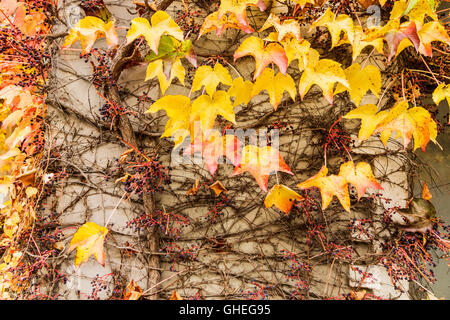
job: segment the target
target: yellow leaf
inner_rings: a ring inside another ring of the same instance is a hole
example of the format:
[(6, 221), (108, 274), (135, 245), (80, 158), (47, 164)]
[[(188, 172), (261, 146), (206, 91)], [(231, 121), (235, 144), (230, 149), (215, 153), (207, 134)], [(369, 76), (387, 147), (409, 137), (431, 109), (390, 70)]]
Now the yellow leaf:
[(155, 77), (158, 77), (162, 94), (164, 95), (167, 89), (176, 77), (184, 86), (185, 70), (183, 66), (182, 67), (181, 58), (177, 58), (171, 65), (171, 69), (169, 72), (169, 77), (168, 79), (164, 71), (164, 60), (160, 59), (154, 61), (150, 63), (147, 68), (145, 81), (146, 81)]
[[(426, 146), (430, 140), (436, 143), (437, 131), (437, 126), (430, 114), (427, 110), (421, 107), (414, 107), (405, 111), (393, 120), (377, 129), (376, 131), (384, 133), (386, 138), (389, 137), (392, 131), (396, 131), (398, 136), (403, 137), (403, 144), (405, 148), (407, 147), (414, 137), (414, 142), (413, 151), (420, 147), (424, 152)], [(386, 145), (387, 138), (382, 142)]]
[(437, 125), (427, 110), (421, 107), (416, 107), (409, 109), (407, 101), (401, 101), (389, 110), (385, 110), (377, 113), (377, 107), (373, 105), (366, 105), (356, 108), (343, 117), (353, 119), (358, 118), (362, 119), (359, 135), (359, 140), (365, 140), (373, 134), (381, 133), (381, 139), (385, 146), (393, 131), (397, 132), (397, 136), (402, 136), (405, 149), (414, 137), (414, 151), (420, 146), (423, 151), (430, 140), (436, 143), (437, 131)]
[(252, 97), (253, 84), (252, 82), (247, 80), (245, 82), (242, 77), (241, 77), (234, 79), (232, 85), (228, 91), (228, 95), (231, 97), (235, 97), (235, 99), (233, 105), (234, 107), (243, 104), (247, 105), (253, 96)]
[(295, 37), (299, 41), (301, 40), (300, 27), (299, 22), (293, 19), (288, 19), (281, 22), (279, 18), (275, 14), (271, 13), (268, 18), (258, 32), (261, 32), (271, 27), (273, 27), (277, 30), (278, 40), (280, 42), (286, 37)]
[(230, 122), (235, 123), (235, 115), (232, 104), (227, 92), (223, 91), (215, 91), (212, 97), (206, 95), (202, 95), (195, 100), (192, 104), (192, 107), (190, 119), (191, 122), (199, 120), (201, 123), (203, 131), (213, 128), (215, 120), (219, 114), (220, 115)]
[(243, 25), (239, 23), (235, 15), (231, 13), (227, 15), (223, 15), (220, 19), (218, 18), (219, 12), (217, 11), (207, 16), (203, 22), (202, 26), (199, 33), (199, 37), (204, 34), (212, 31), (216, 29), (216, 35), (220, 37), (223, 31), (229, 28), (240, 29), (245, 32), (250, 33), (254, 32), (253, 28), (248, 25)]
[(354, 36), (354, 31), (353, 20), (349, 16), (342, 14), (336, 17), (333, 13), (329, 7), (324, 14), (310, 26), (312, 28), (320, 26), (325, 26), (329, 30), (332, 40), (332, 48), (336, 46), (340, 39), (341, 32), (344, 31), (346, 34), (350, 42), (353, 42)]
[(301, 77), (299, 85), (299, 91), (302, 101), (305, 94), (309, 91), (310, 87), (314, 84), (318, 85), (323, 91), (323, 94), (328, 101), (332, 104), (333, 102), (333, 88), (335, 83), (338, 82), (348, 88), (349, 84), (347, 80), (344, 72), (341, 67), (339, 63), (335, 61), (327, 59), (322, 59), (314, 66), (310, 66), (306, 68)]
[(367, 140), (371, 136), (375, 130), (377, 126), (384, 118), (388, 112), (384, 111), (377, 113), (378, 109), (376, 105), (371, 104), (367, 104), (359, 107), (353, 110), (346, 114), (343, 118), (352, 119), (361, 119), (361, 124), (359, 132), (358, 139), (361, 141)]
[(272, 188), (268, 193), (265, 199), (264, 203), (267, 209), (275, 205), (280, 210), (287, 214), (289, 213), (294, 203), (294, 200), (300, 201), (304, 199), (304, 198), (294, 191), (288, 187), (283, 185), (276, 184)]
[(191, 102), (188, 97), (181, 95), (168, 95), (170, 96), (165, 96), (157, 100), (145, 113), (154, 113), (161, 110), (165, 110), (169, 119), (166, 124), (164, 133), (163, 133), (162, 137), (167, 137), (174, 136), (175, 140), (175, 148), (189, 135), (190, 123)]
[(264, 47), (264, 41), (260, 38), (252, 36), (243, 41), (239, 47), (234, 54), (234, 61), (244, 56), (250, 55), (255, 58), (255, 69), (254, 78), (255, 80), (270, 63), (275, 63), (279, 68), (281, 73), (286, 74), (287, 69), (288, 65), (288, 59), (284, 50), (280, 45), (275, 43), (271, 43)]
[(336, 196), (346, 211), (350, 213), (350, 197), (349, 197), (347, 180), (343, 177), (334, 175), (327, 176), (328, 171), (327, 167), (323, 166), (319, 172), (314, 176), (299, 184), (297, 187), (301, 189), (308, 189), (312, 187), (316, 187), (320, 189), (321, 194), (322, 198), (322, 210), (325, 210), (327, 208), (334, 196)]
[(352, 60), (355, 61), (365, 47), (369, 46), (373, 46), (378, 53), (383, 54), (383, 49), (384, 45), (383, 38), (376, 38), (371, 40), (367, 40), (366, 38), (366, 34), (365, 34), (360, 26), (355, 26), (354, 30), (355, 32), (353, 41), (351, 42), (352, 48)]
[(77, 267), (88, 260), (91, 255), (94, 255), (96, 259), (100, 264), (104, 265), (105, 261), (105, 256), (103, 247), (105, 238), (108, 232), (108, 229), (100, 226), (93, 222), (87, 222), (79, 228), (72, 238), (68, 251), (69, 253), (75, 249), (77, 249), (75, 264)]
[(306, 4), (317, 5), (321, 5), (323, 2), (323, 0), (292, 0), (292, 2), (293, 2), (300, 5), (302, 9), (303, 9)]
[(355, 166), (352, 160), (341, 165), (339, 173), (339, 176), (344, 177), (347, 181), (347, 182), (352, 184), (356, 187), (358, 196), (358, 201), (366, 192), (366, 188), (383, 189), (374, 176), (370, 164), (364, 162), (360, 162)]
[(206, 65), (198, 68), (195, 74), (192, 86), (192, 92), (199, 90), (204, 86), (206, 91), (209, 96), (212, 96), (216, 89), (220, 82), (221, 83), (231, 86), (233, 82), (233, 80), (228, 71), (228, 70), (219, 63), (214, 65), (214, 69), (211, 67)]
[(423, 25), (417, 32), (418, 36), (420, 40), (419, 52), (426, 56), (432, 56), (432, 47), (431, 45), (432, 41), (439, 41), (450, 45), (450, 38), (445, 28), (442, 24), (437, 21), (433, 21)]
[(295, 101), (295, 97), (297, 93), (295, 83), (291, 76), (287, 74), (285, 75), (278, 73), (275, 77), (274, 70), (270, 68), (266, 68), (260, 76), (256, 80), (253, 86), (252, 92), (251, 96), (256, 96), (260, 91), (266, 90), (270, 97), (270, 102), (274, 109), (276, 110), (283, 96), (284, 91), (287, 91), (293, 100)]
[(183, 41), (183, 32), (177, 24), (166, 12), (162, 11), (157, 11), (151, 18), (151, 25), (147, 19), (139, 17), (132, 20), (130, 29), (127, 34), (127, 43), (130, 43), (141, 36), (145, 38), (152, 51), (158, 54), (158, 49), (161, 36), (165, 34), (169, 35), (173, 37), (178, 40)]
[(38, 190), (36, 188), (32, 187), (28, 187), (26, 190), (26, 192), (27, 198), (31, 198), (35, 196), (38, 192)]
[(424, 20), (425, 16), (427, 16), (437, 21), (439, 19), (433, 9), (430, 5), (429, 0), (415, 0), (416, 4), (407, 14), (406, 11), (407, 7), (410, 0), (396, 0), (393, 5), (390, 16), (390, 20), (396, 20), (394, 19), (400, 20), (401, 17), (405, 15), (409, 17), (409, 21), (414, 21), (418, 25), (422, 25)]
[[(450, 106), (450, 84), (446, 85), (444, 84), (446, 83), (442, 83), (438, 85), (438, 86), (434, 91), (432, 97), (435, 104), (439, 104), (442, 100), (446, 99), (448, 105)], [(450, 117), (448, 123), (450, 124)]]
[(334, 95), (348, 90), (351, 98), (356, 105), (359, 105), (364, 95), (370, 90), (373, 94), (379, 98), (379, 94), (381, 90), (381, 74), (378, 68), (372, 65), (369, 65), (362, 69), (358, 62), (345, 69), (344, 72), (347, 79), (350, 87), (346, 88), (342, 84), (338, 83)]
[(92, 48), (96, 40), (101, 37), (106, 37), (106, 40), (109, 47), (110, 48), (117, 45), (119, 41), (117, 33), (114, 26), (114, 20), (106, 23), (102, 20), (96, 17), (91, 16), (87, 16), (79, 21), (70, 31), (68, 36), (66, 38), (62, 48), (69, 47), (77, 41), (80, 40), (81, 45), (82, 49), (82, 53), (89, 52)]
[(299, 71), (303, 71), (308, 65), (312, 65), (312, 66), (316, 65), (319, 60), (320, 55), (317, 50), (310, 48), (310, 44), (308, 41), (304, 40), (299, 41), (295, 38), (291, 38), (281, 42), (285, 50), (286, 54), (288, 58), (288, 64), (297, 59), (298, 59), (298, 65)]
[(246, 10), (248, 6), (255, 6), (259, 7), (261, 11), (265, 10), (266, 6), (263, 0), (220, 0), (220, 6), (218, 12), (218, 18), (221, 19), (223, 15), (232, 13), (236, 18), (239, 24), (244, 27), (250, 27), (247, 19)]

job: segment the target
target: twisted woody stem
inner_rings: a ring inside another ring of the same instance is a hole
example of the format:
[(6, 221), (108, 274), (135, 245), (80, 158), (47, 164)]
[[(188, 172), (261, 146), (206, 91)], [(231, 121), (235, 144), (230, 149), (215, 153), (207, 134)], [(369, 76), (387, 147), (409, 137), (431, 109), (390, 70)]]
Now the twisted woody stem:
[[(114, 58), (111, 63), (110, 69), (112, 74), (113, 81), (117, 82), (127, 63), (133, 59), (137, 53), (138, 49), (135, 42), (127, 44), (126, 41), (120, 45)], [(147, 261), (148, 265), (148, 272), (147, 287), (152, 288), (154, 293), (150, 293), (148, 298), (152, 300), (158, 299), (158, 286), (160, 282), (160, 261), (158, 255), (150, 255)], [(126, 114), (119, 115), (114, 125), (121, 139), (125, 144), (137, 147), (138, 142), (129, 119)], [(158, 252), (160, 245), (160, 237), (159, 230), (155, 227), (151, 227), (146, 235), (147, 239), (148, 252)], [(117, 86), (112, 86), (104, 85), (103, 92), (106, 99), (119, 105), (121, 104), (121, 98)], [(143, 195), (143, 202), (145, 213), (150, 214), (155, 211), (155, 201), (153, 193), (148, 193)], [(154, 0), (150, 9), (165, 10), (175, 0)], [(153, 15), (154, 11), (146, 11), (144, 17), (148, 19)]]

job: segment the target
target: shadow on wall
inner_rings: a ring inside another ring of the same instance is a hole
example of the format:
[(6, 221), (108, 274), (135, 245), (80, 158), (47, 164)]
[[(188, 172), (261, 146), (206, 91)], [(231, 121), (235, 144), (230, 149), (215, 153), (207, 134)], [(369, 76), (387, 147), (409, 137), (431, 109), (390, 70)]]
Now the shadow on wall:
[[(450, 156), (450, 126), (447, 125), (444, 129), (444, 132), (438, 135), (437, 140), (444, 150), (442, 150), (437, 146), (430, 142), (425, 153), (418, 149), (416, 153), (420, 160), (432, 169), (421, 169), (420, 174), (420, 181), (416, 181), (415, 185), (414, 196), (420, 196), (421, 192), (421, 184), (426, 181), (433, 196), (432, 201), (437, 211), (437, 216), (442, 216), (444, 221), (448, 224), (450, 223)], [(450, 300), (450, 283), (448, 279), (449, 272), (448, 261), (441, 259), (435, 270), (435, 274), (437, 279), (436, 283), (431, 286), (434, 292), (438, 298), (443, 297)], [(439, 106), (439, 112), (437, 116), (438, 120), (442, 123), (447, 123), (448, 119), (443, 117), (449, 113), (449, 106), (444, 100)]]

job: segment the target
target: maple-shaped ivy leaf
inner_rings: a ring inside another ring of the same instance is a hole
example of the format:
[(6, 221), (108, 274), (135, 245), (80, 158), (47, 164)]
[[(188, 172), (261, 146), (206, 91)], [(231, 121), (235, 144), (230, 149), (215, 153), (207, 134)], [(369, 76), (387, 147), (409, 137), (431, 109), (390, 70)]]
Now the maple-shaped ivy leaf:
[(229, 95), (224, 91), (220, 90), (215, 92), (212, 96), (206, 95), (202, 95), (192, 102), (191, 114), (190, 116), (191, 122), (200, 121), (201, 125), (202, 131), (205, 131), (213, 128), (215, 120), (219, 114), (220, 115), (227, 120), (235, 124), (235, 115), (231, 101)]
[(213, 95), (220, 82), (231, 87), (233, 80), (228, 71), (224, 66), (219, 63), (216, 63), (213, 69), (211, 66), (205, 65), (198, 68), (195, 73), (192, 86), (192, 92), (199, 90), (204, 86), (206, 91), (209, 96)]
[(414, 21), (418, 25), (422, 25), (425, 17), (427, 16), (435, 20), (439, 20), (435, 12), (435, 0), (401, 0), (394, 2), (393, 7), (390, 14), (390, 20), (400, 20), (401, 17), (405, 15), (409, 17), (409, 21)]
[(246, 145), (242, 151), (241, 164), (234, 169), (233, 176), (240, 174), (247, 171), (252, 174), (255, 179), (262, 190), (267, 191), (269, 175), (280, 171), (293, 174), (289, 167), (281, 156), (278, 150), (270, 146), (260, 147), (253, 145)]
[(345, 32), (350, 42), (353, 42), (354, 35), (354, 31), (353, 20), (349, 16), (342, 14), (336, 17), (329, 7), (328, 8), (325, 13), (317, 20), (312, 23), (311, 29), (320, 26), (326, 26), (331, 36), (332, 42), (332, 46), (331, 48), (335, 47), (338, 43), (340, 39), (341, 33), (343, 31)]
[(234, 79), (232, 85), (228, 91), (228, 95), (231, 97), (235, 97), (235, 99), (233, 105), (235, 107), (241, 104), (247, 105), (253, 97), (252, 92), (253, 88), (253, 84), (252, 82), (247, 80), (246, 81), (241, 77), (239, 77)]
[(358, 136), (358, 139), (361, 141), (367, 140), (374, 132), (380, 122), (385, 118), (388, 113), (387, 111), (378, 112), (378, 107), (373, 104), (367, 104), (359, 107), (347, 113), (343, 118), (350, 119), (361, 119), (361, 124)]
[(234, 54), (234, 61), (244, 56), (250, 55), (254, 57), (256, 65), (255, 66), (254, 81), (270, 63), (274, 63), (279, 67), (281, 74), (286, 74), (287, 69), (288, 65), (288, 59), (284, 50), (283, 47), (275, 43), (271, 43), (264, 47), (264, 41), (257, 37), (251, 36), (243, 41), (239, 47)]
[(191, 40), (179, 41), (171, 36), (161, 36), (157, 54), (152, 51), (146, 55), (145, 60), (147, 62), (151, 62), (159, 59), (163, 59), (167, 61), (175, 61), (176, 59), (183, 58), (187, 59), (194, 67), (197, 67), (197, 58), (193, 50), (192, 44)]
[(310, 44), (308, 41), (304, 40), (299, 41), (295, 38), (291, 38), (283, 41), (282, 44), (285, 50), (286, 54), (288, 58), (288, 64), (295, 60), (298, 60), (298, 67), (299, 71), (303, 71), (308, 65), (312, 65), (312, 66), (316, 65), (319, 60), (320, 55), (318, 51), (314, 49), (310, 48)]
[(270, 102), (274, 109), (276, 110), (282, 98), (285, 90), (287, 91), (292, 99), (295, 101), (295, 99), (297, 92), (294, 80), (292, 78), (289, 74), (284, 75), (280, 73), (274, 74), (274, 70), (270, 68), (266, 68), (260, 76), (256, 80), (253, 86), (252, 92), (251, 96), (255, 96), (262, 91), (265, 90), (268, 92), (270, 98)]
[(350, 86), (346, 78), (346, 76), (339, 63), (335, 61), (327, 59), (320, 59), (315, 66), (308, 66), (303, 73), (300, 79), (299, 86), (299, 92), (302, 100), (305, 95), (309, 90), (313, 84), (317, 85), (322, 89), (324, 97), (332, 104), (333, 102), (333, 88), (335, 83), (338, 82), (349, 89), (349, 85)]
[[(367, 36), (360, 26), (354, 26), (354, 37), (351, 43), (352, 47), (352, 61), (355, 61), (365, 47), (369, 46), (373, 46), (378, 53), (383, 54), (383, 49), (384, 45), (383, 38), (375, 38), (367, 41)], [(349, 42), (348, 38), (344, 37)]]
[(432, 21), (425, 24), (418, 30), (418, 36), (420, 40), (419, 52), (426, 56), (432, 56), (432, 47), (431, 43), (434, 41), (439, 41), (444, 43), (450, 46), (450, 37), (447, 32), (444, 26), (440, 22), (436, 21)]
[[(345, 91), (349, 91), (352, 100), (358, 107), (364, 95), (370, 90), (373, 94), (379, 98), (379, 94), (381, 90), (381, 74), (378, 68), (372, 65), (368, 65), (363, 70), (358, 62), (345, 69), (344, 72), (347, 79), (350, 87), (346, 88), (342, 84), (338, 83), (334, 94), (337, 94)], [(364, 81), (360, 80), (364, 78)]]
[(158, 49), (161, 37), (164, 35), (170, 35), (179, 41), (183, 41), (183, 32), (174, 20), (164, 11), (157, 11), (151, 18), (151, 25), (147, 19), (139, 17), (132, 20), (130, 29), (128, 30), (127, 37), (127, 43), (130, 43), (141, 36), (144, 36), (150, 48), (157, 54), (160, 53)]
[(353, 184), (356, 188), (358, 196), (358, 201), (366, 192), (366, 188), (383, 189), (381, 185), (377, 181), (374, 176), (370, 164), (364, 162), (360, 162), (355, 166), (353, 161), (349, 161), (341, 165), (339, 173), (339, 176), (344, 177), (347, 181), (349, 183)]
[(81, 44), (82, 49), (82, 53), (89, 52), (92, 48), (95, 42), (98, 38), (105, 37), (109, 48), (111, 48), (118, 45), (119, 39), (116, 31), (114, 25), (115, 22), (113, 21), (106, 23), (102, 20), (96, 17), (91, 16), (87, 16), (79, 21), (74, 27), (70, 29), (69, 33), (66, 38), (62, 48), (66, 48), (69, 47), (79, 40)]
[(192, 154), (199, 152), (202, 156), (207, 169), (213, 177), (217, 169), (219, 161), (223, 156), (227, 157), (230, 162), (234, 165), (237, 166), (240, 162), (242, 146), (242, 142), (233, 135), (227, 135), (223, 136), (217, 131), (212, 131), (207, 138), (202, 141), (201, 137), (197, 137), (194, 143), (189, 146), (185, 149), (184, 154)]
[[(163, 60), (159, 59), (150, 63), (147, 68), (145, 82), (152, 78), (157, 77), (159, 81), (162, 94), (164, 95), (167, 89), (176, 77), (184, 86), (185, 70), (181, 63), (181, 61), (178, 57), (174, 62), (170, 62), (169, 67), (165, 66)], [(165, 68), (168, 69), (169, 76), (166, 75)]]
[(391, 135), (392, 132), (396, 132), (398, 137), (402, 137), (405, 149), (414, 138), (413, 151), (420, 147), (424, 151), (430, 140), (437, 144), (436, 138), (437, 136), (437, 125), (428, 111), (421, 107), (414, 107), (407, 110), (406, 109), (396, 118), (385, 125), (378, 128), (375, 130), (381, 132), (381, 140), (386, 145), (387, 141)]
[(250, 33), (255, 32), (253, 28), (247, 24), (245, 25), (240, 24), (234, 14), (229, 14), (223, 15), (220, 19), (218, 18), (219, 12), (217, 11), (206, 17), (199, 32), (199, 37), (209, 32), (216, 30), (216, 35), (219, 36), (228, 28), (239, 29), (246, 33)]
[(151, 105), (151, 107), (144, 113), (154, 113), (161, 110), (165, 110), (169, 119), (166, 124), (164, 134), (160, 137), (169, 137), (173, 136), (175, 140), (175, 148), (184, 141), (186, 137), (190, 135), (190, 122), (191, 102), (189, 98), (183, 95), (169, 95), (161, 98)]
[[(432, 97), (435, 104), (439, 104), (441, 101), (445, 99), (446, 100), (448, 105), (450, 106), (450, 84), (448, 84), (442, 83), (438, 85), (434, 91)], [(449, 116), (449, 122), (448, 122), (450, 125), (450, 118)]]
[(300, 27), (299, 22), (293, 19), (288, 19), (281, 22), (278, 16), (272, 13), (271, 13), (268, 18), (258, 32), (261, 32), (273, 26), (277, 31), (277, 39), (280, 43), (286, 37), (295, 37), (299, 41), (301, 40)]
[(417, 27), (415, 21), (408, 21), (400, 24), (399, 18), (394, 20), (389, 20), (385, 26), (381, 27), (375, 27), (368, 30), (367, 29), (365, 41), (372, 41), (375, 39), (384, 37), (384, 39), (387, 43), (389, 48), (388, 61), (389, 61), (395, 56), (399, 53), (400, 48), (404, 48), (404, 45), (400, 46), (401, 43), (405, 43), (407, 38), (413, 46), (419, 51), (419, 47), (420, 41), (417, 31)]
[(75, 249), (77, 249), (75, 261), (75, 264), (77, 267), (88, 260), (91, 255), (94, 255), (97, 261), (104, 266), (105, 260), (105, 256), (103, 247), (105, 238), (108, 232), (108, 229), (97, 224), (93, 222), (87, 222), (78, 229), (71, 240), (70, 245), (68, 251), (69, 253)]
[(297, 185), (298, 188), (303, 189), (308, 189), (312, 187), (316, 187), (320, 189), (321, 194), (322, 198), (322, 210), (325, 210), (327, 208), (334, 196), (336, 196), (346, 211), (350, 213), (350, 199), (348, 189), (348, 185), (347, 181), (344, 177), (340, 176), (334, 175), (327, 176), (328, 172), (328, 168), (324, 165), (317, 174), (303, 182)]
[(220, 6), (218, 12), (218, 19), (221, 19), (224, 14), (230, 13), (234, 15), (239, 24), (245, 28), (250, 26), (249, 25), (247, 18), (246, 10), (248, 6), (257, 6), (262, 11), (266, 10), (266, 6), (263, 0), (221, 0)]
[(408, 101), (400, 101), (391, 109), (378, 112), (376, 105), (367, 105), (361, 106), (349, 112), (343, 117), (351, 119), (358, 118), (362, 119), (359, 137), (361, 141), (365, 140), (373, 134), (381, 133), (381, 140), (385, 146), (388, 140), (391, 136), (392, 132), (396, 132), (398, 136), (402, 136), (405, 149), (414, 137), (414, 144), (413, 151), (420, 147), (424, 150), (430, 140), (436, 143), (437, 131), (437, 125), (427, 110), (421, 107), (416, 107), (408, 109)]
[(296, 192), (288, 187), (280, 184), (275, 184), (268, 193), (265, 199), (264, 203), (267, 209), (274, 206), (276, 207), (285, 213), (288, 214), (292, 208), (295, 200), (300, 201), (305, 199)]

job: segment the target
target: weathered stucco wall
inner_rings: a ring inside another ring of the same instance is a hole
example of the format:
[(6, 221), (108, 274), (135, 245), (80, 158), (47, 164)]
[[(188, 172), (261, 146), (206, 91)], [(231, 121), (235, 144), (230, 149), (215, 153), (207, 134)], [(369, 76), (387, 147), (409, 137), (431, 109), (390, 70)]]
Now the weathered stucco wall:
[[(104, 268), (92, 258), (78, 269), (74, 267), (74, 253), (67, 255), (63, 250), (57, 264), (69, 277), (67, 283), (54, 289), (64, 299), (87, 299), (96, 291), (96, 276), (104, 277), (106, 289), (98, 293), (99, 298), (110, 298), (114, 285), (112, 272), (119, 276), (123, 284), (133, 280), (149, 293), (156, 289), (147, 287), (148, 254), (158, 254), (161, 258), (161, 284), (157, 290), (162, 298), (168, 298), (175, 288), (185, 299), (200, 294), (205, 299), (242, 298), (248, 292), (255, 292), (255, 282), (268, 289), (268, 299), (289, 299), (299, 282), (288, 279), (292, 260), (283, 259), (282, 249), (296, 253), (300, 262), (311, 263), (312, 272), (301, 271), (300, 278), (310, 284), (310, 290), (306, 295), (312, 298), (330, 297), (345, 293), (357, 286), (361, 276), (350, 267), (350, 262), (375, 276), (362, 282), (361, 288), (371, 289), (379, 297), (408, 299), (408, 283), (403, 283), (404, 293), (394, 289), (384, 268), (376, 263), (376, 255), (380, 250), (380, 241), (389, 240), (389, 232), (380, 233), (382, 223), (376, 223), (371, 231), (374, 238), (351, 235), (347, 225), (354, 218), (371, 218), (376, 221), (382, 221), (385, 208), (405, 205), (408, 195), (408, 171), (402, 146), (393, 140), (385, 148), (376, 137), (352, 148), (353, 159), (370, 162), (383, 187), (382, 196), (393, 200), (389, 203), (377, 203), (366, 196), (360, 202), (352, 201), (351, 214), (346, 213), (336, 200), (323, 214), (316, 204), (311, 207), (311, 214), (326, 225), (329, 242), (340, 244), (355, 244), (357, 258), (350, 260), (336, 258), (331, 254), (323, 254), (318, 241), (306, 246), (306, 218), (299, 211), (287, 216), (275, 209), (266, 209), (263, 204), (265, 195), (248, 173), (231, 178), (232, 165), (221, 165), (213, 179), (203, 165), (185, 164), (172, 167), (170, 185), (157, 194), (157, 209), (186, 216), (190, 222), (176, 241), (162, 233), (162, 252), (148, 252), (142, 246), (145, 236), (126, 225), (143, 211), (140, 198), (123, 199), (123, 184), (114, 181), (122, 176), (113, 170), (121, 154), (128, 149), (99, 117), (99, 109), (104, 103), (92, 83), (91, 65), (79, 58), (79, 49), (69, 49), (55, 53), (52, 78), (52, 92), (49, 96), (48, 129), (49, 169), (58, 172), (65, 170), (67, 177), (55, 181), (53, 191), (45, 203), (45, 214), (56, 213), (61, 227), (66, 228), (64, 245), (67, 249), (71, 236), (78, 226), (90, 220), (104, 226), (110, 217), (111, 231), (106, 242), (107, 261)], [(286, 96), (276, 112), (271, 108), (266, 93), (254, 98), (247, 108), (237, 107), (237, 128), (259, 124), (262, 128), (277, 121), (287, 121), (291, 128), (281, 130), (280, 151), (295, 175), (280, 174), (283, 183), (294, 188), (296, 184), (315, 174), (323, 164), (323, 138), (332, 123), (351, 108), (347, 96), (337, 97), (333, 107), (324, 100), (319, 89), (314, 87), (303, 101), (292, 101)], [(154, 101), (161, 96), (156, 81), (144, 82), (146, 64), (125, 70), (119, 83), (124, 89), (124, 106), (133, 112), (130, 117), (144, 151), (148, 154), (159, 154), (165, 166), (170, 166), (172, 143), (158, 138), (167, 119), (164, 114), (144, 114), (150, 105), (137, 100), (146, 90)], [(239, 32), (228, 29), (220, 39), (210, 33), (193, 43), (200, 60), (222, 52), (229, 55), (236, 49), (235, 40)], [(219, 179), (228, 190), (228, 202), (215, 219), (211, 219), (214, 207), (219, 207), (224, 199), (203, 188), (195, 195), (185, 195), (197, 179), (208, 184)], [(104, 1), (117, 19), (122, 40), (133, 16), (126, 9), (133, 10), (132, 1)], [(255, 65), (250, 57), (239, 60), (235, 67), (245, 79), (250, 79)], [(343, 157), (331, 151), (327, 158), (330, 171), (337, 172)], [(189, 81), (185, 87), (175, 82), (165, 94), (189, 94)], [(251, 24), (261, 25), (270, 13), (251, 11)], [(343, 126), (355, 138), (359, 121), (344, 121)], [(294, 63), (289, 70), (298, 85), (299, 73)], [(177, 246), (185, 250), (190, 249), (192, 258), (177, 254)], [(177, 1), (167, 11), (174, 15), (181, 6)], [(371, 55), (368, 62), (382, 66), (379, 57)], [(368, 95), (361, 104), (377, 102), (376, 97)], [(77, 2), (66, 4), (73, 9), (60, 11), (72, 13), (72, 19)], [(366, 60), (367, 53), (357, 58), (360, 63)], [(271, 175), (269, 187), (275, 183), (276, 177)], [(229, 68), (232, 77), (237, 77), (237, 72)], [(130, 255), (124, 250), (132, 247), (133, 251)], [(102, 39), (95, 46), (105, 45)], [(312, 35), (303, 30), (306, 38)], [(62, 27), (54, 32), (65, 31)]]

